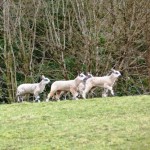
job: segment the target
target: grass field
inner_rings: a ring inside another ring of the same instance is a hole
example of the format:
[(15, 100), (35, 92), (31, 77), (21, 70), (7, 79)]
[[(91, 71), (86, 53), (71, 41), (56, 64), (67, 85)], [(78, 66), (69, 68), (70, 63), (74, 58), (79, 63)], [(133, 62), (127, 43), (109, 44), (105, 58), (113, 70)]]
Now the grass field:
[(116, 97), (102, 98), (83, 100), (69, 100), (57, 102), (53, 102), (45, 103), (47, 102), (37, 103), (27, 103), (27, 102), (20, 104), (0, 105), (0, 150), (58, 150), (56, 149), (63, 150), (150, 150), (150, 96), (129, 96), (127, 97)]

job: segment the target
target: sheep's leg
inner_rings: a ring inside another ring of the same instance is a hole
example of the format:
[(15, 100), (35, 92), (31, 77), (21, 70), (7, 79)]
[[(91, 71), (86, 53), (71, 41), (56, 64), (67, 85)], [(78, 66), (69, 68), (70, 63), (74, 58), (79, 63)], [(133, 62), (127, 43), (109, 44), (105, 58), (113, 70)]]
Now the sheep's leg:
[(82, 96), (85, 100), (86, 98), (86, 94), (91, 90), (92, 86), (92, 84), (87, 85), (87, 83), (84, 91), (83, 90)]
[(78, 97), (82, 98), (83, 90), (84, 92), (85, 87), (83, 88), (78, 90)]
[(37, 90), (35, 93), (34, 91), (35, 102), (40, 102), (40, 101), (39, 98), (40, 100), (39, 92)]
[(83, 91), (85, 90), (85, 85), (84, 88), (78, 90), (78, 97), (82, 98)]
[(17, 99), (18, 103), (21, 102), (23, 102), (23, 97), (21, 96), (17, 96)]
[(67, 91), (61, 91), (60, 96), (60, 98), (63, 94), (64, 96), (64, 100), (66, 100), (66, 98), (69, 92)]
[(73, 99), (78, 100), (77, 95), (78, 97), (78, 92), (74, 92), (73, 97)]
[(53, 91), (51, 91), (48, 95), (46, 101), (47, 102), (48, 102), (50, 98), (54, 96), (55, 92)]
[(19, 96), (17, 96), (17, 97), (17, 101), (19, 104), (20, 100)]
[(108, 89), (104, 88), (104, 92), (102, 93), (102, 97), (107, 97), (108, 95)]
[(114, 97), (114, 92), (112, 88), (111, 93)]
[[(68, 93), (66, 92), (65, 92), (64, 99), (65, 101)], [(61, 95), (62, 95), (62, 94), (61, 93)]]
[(36, 96), (35, 97), (35, 102), (40, 102), (39, 98), (41, 97), (38, 95)]
[(114, 92), (112, 87), (107, 85), (104, 85), (104, 89), (105, 88), (109, 90), (110, 90), (111, 93), (114, 97)]
[(67, 94), (70, 99), (70, 92), (66, 91), (64, 96), (64, 100), (68, 99), (67, 98)]
[(20, 103), (20, 96), (17, 96), (17, 102)]
[(56, 94), (56, 100), (60, 100), (61, 93), (62, 95), (63, 93), (62, 92), (64, 91), (57, 91)]
[(65, 101), (66, 99), (67, 92), (65, 91), (61, 91), (60, 94), (60, 98), (64, 93)]
[(82, 96), (83, 90), (81, 93), (81, 90), (78, 94), (78, 98), (82, 98)]
[(23, 102), (23, 97), (21, 96), (20, 100), (21, 98), (21, 102)]
[(90, 92), (90, 94), (93, 98), (94, 96), (95, 95), (96, 95), (94, 91), (96, 88), (97, 87), (93, 87)]
[(77, 100), (78, 98), (77, 99), (78, 93), (74, 88), (71, 88), (70, 91), (72, 93), (73, 97), (73, 99)]

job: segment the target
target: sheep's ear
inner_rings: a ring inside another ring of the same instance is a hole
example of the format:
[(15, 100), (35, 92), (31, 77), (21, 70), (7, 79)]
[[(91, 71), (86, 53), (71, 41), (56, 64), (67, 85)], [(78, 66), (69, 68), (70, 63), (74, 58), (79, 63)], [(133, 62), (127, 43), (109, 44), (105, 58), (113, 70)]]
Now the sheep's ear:
[(79, 71), (77, 71), (78, 76), (79, 76), (81, 72)]
[(85, 75), (87, 73), (84, 72), (79, 73)]
[(43, 75), (40, 77), (43, 79), (46, 77)]
[(114, 72), (115, 71), (112, 67), (111, 71)]

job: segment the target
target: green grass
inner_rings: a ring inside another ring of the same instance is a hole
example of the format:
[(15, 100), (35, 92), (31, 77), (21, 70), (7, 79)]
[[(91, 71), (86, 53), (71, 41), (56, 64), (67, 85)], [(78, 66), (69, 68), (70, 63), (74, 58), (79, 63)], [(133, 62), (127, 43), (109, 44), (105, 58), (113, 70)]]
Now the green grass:
[(28, 103), (27, 102), (20, 104), (0, 105), (0, 150), (58, 150), (56, 149), (65, 150), (135, 150), (150, 150), (150, 96), (130, 96), (128, 97), (116, 97), (102, 98), (83, 100), (62, 101), (58, 102)]

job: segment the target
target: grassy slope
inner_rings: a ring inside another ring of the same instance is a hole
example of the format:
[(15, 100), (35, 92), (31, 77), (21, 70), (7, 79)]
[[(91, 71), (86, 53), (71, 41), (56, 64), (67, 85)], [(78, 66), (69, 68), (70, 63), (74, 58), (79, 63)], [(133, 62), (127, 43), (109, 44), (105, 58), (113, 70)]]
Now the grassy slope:
[(29, 150), (42, 150), (57, 149), (64, 150), (68, 149), (83, 150), (89, 150), (93, 149), (100, 150), (116, 149), (119, 150), (124, 149), (139, 150), (144, 149), (142, 150), (150, 149), (150, 96), (136, 96), (134, 97), (122, 97), (104, 98), (73, 101), (67, 101), (43, 103), (28, 103), (18, 104), (4, 105), (0, 105), (0, 149), (7, 150), (18, 150), (22, 149)]

